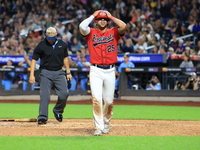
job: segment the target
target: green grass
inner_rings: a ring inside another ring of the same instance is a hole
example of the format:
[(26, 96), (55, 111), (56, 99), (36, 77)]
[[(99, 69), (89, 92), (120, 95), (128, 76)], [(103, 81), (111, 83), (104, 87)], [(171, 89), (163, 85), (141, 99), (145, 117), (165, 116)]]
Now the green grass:
[(106, 136), (96, 137), (92, 136), (86, 137), (34, 137), (20, 137), (22, 136), (16, 137), (8, 136), (2, 137), (0, 136), (1, 145), (0, 143), (0, 149), (5, 150), (200, 150), (200, 136), (167, 136), (163, 137), (155, 136), (131, 136), (127, 137), (113, 136)]
[[(174, 106), (154, 106), (134, 105), (115, 105), (114, 108), (114, 112), (113, 119), (138, 119), (159, 120), (200, 120), (200, 114), (199, 116), (200, 108), (200, 107), (196, 107)], [(38, 114), (38, 112), (39, 104), (19, 104), (1, 103), (0, 106), (0, 118), (37, 118)], [(65, 111), (63, 115), (65, 118), (72, 119), (84, 118), (85, 119), (90, 119), (93, 117), (92, 112), (92, 106), (90, 105), (70, 105), (68, 104), (65, 109)], [(50, 104), (49, 107), (49, 118), (54, 118), (52, 111), (54, 104)]]
[[(12, 136), (0, 136), (0, 150), (13, 150), (11, 149), (20, 150), (75, 150), (200, 150), (200, 136), (123, 136), (107, 136), (95, 137), (91, 135), (86, 137), (77, 136), (71, 137), (34, 137)], [(126, 105), (115, 105), (113, 119), (131, 119), (166, 120), (200, 120), (200, 107), (171, 106), (158, 106)], [(37, 118), (38, 114), (38, 110), (39, 104), (16, 104), (0, 103), (0, 118)], [(92, 105), (67, 105), (64, 114), (64, 118), (73, 119), (92, 119)], [(49, 118), (54, 118), (52, 111), (54, 104), (49, 104)]]

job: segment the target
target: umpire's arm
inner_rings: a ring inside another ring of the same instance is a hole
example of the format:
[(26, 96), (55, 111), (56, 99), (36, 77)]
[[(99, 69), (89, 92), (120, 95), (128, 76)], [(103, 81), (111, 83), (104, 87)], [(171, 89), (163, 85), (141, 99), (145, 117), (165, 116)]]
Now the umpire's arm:
[(66, 69), (66, 75), (67, 73), (66, 78), (71, 81), (72, 80), (72, 76), (70, 70), (69, 64), (69, 60), (68, 57), (65, 57), (64, 60), (64, 66)]
[(36, 63), (37, 61), (33, 59), (32, 58), (30, 70), (29, 82), (30, 84), (34, 84), (35, 82), (34, 69), (35, 71)]

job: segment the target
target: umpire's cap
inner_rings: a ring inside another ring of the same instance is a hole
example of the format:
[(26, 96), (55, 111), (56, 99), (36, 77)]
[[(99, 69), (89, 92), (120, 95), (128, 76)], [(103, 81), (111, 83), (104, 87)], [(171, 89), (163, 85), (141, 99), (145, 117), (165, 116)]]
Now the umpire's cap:
[(56, 40), (57, 38), (57, 32), (55, 28), (53, 27), (49, 27), (48, 29), (47, 27), (46, 34), (46, 39), (49, 40)]
[(101, 19), (101, 18), (106, 20), (109, 21), (110, 20), (107, 15), (104, 11), (100, 11), (96, 17), (94, 18), (97, 19)]

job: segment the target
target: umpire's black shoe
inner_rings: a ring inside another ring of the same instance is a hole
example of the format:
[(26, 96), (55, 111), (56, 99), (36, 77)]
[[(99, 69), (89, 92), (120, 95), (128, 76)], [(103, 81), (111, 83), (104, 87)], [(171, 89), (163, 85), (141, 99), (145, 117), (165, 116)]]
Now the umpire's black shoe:
[(42, 125), (47, 123), (48, 122), (44, 119), (39, 119), (38, 121), (38, 125)]
[(63, 118), (62, 114), (54, 114), (55, 118), (60, 122), (62, 122)]

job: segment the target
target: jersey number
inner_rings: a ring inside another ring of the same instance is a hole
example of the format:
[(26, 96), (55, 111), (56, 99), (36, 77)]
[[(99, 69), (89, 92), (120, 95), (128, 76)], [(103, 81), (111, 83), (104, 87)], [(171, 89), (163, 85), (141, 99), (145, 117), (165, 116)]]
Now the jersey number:
[(114, 52), (115, 51), (114, 46), (115, 45), (108, 45), (107, 48), (108, 52)]

